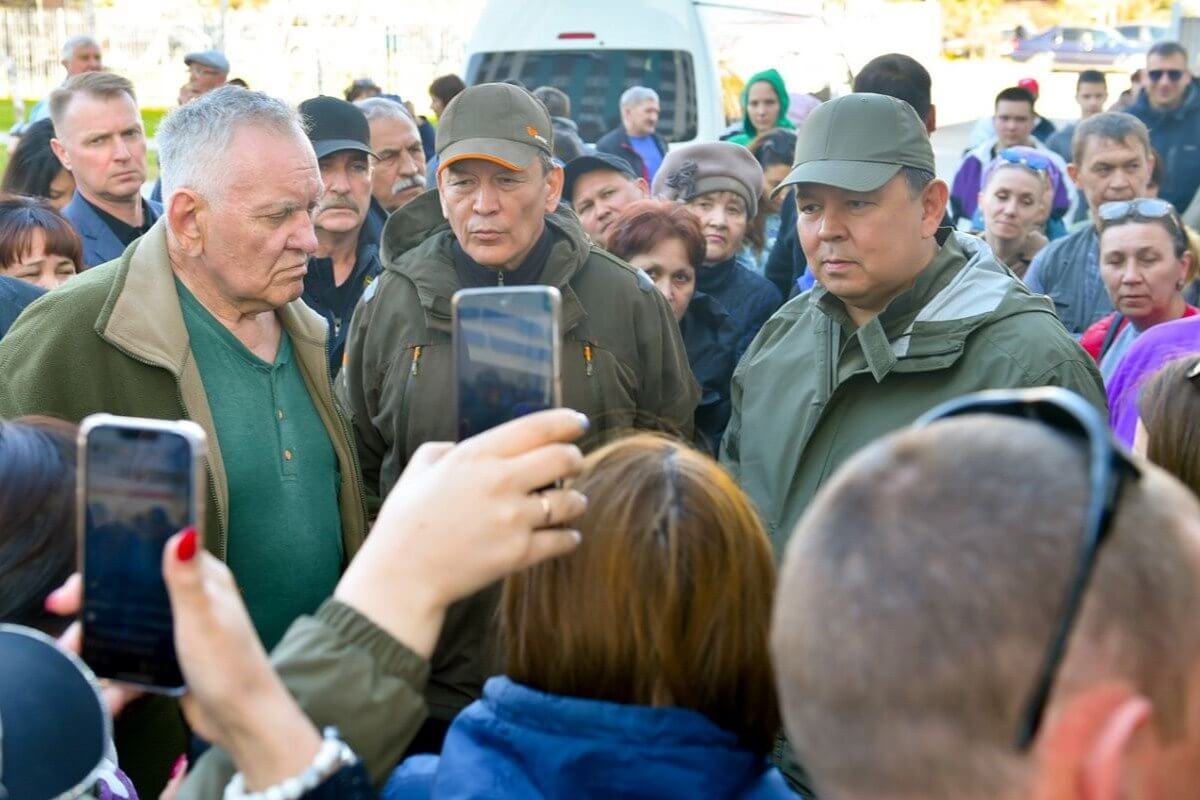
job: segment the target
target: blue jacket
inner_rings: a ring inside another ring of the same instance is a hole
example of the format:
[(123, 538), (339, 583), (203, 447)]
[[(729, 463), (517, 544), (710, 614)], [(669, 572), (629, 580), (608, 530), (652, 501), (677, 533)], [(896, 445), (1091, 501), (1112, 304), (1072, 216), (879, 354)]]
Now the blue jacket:
[(24, 281), (0, 275), (0, 337), (1, 339), (25, 307), (45, 293), (42, 289)]
[(695, 440), (715, 457), (731, 413), (731, 381), (736, 362), (737, 328), (731, 315), (713, 298), (697, 290), (680, 322), (681, 334), (692, 372), (701, 388), (701, 397), (695, 412)]
[(713, 297), (730, 313), (737, 328), (737, 340), (735, 356), (738, 361), (763, 325), (782, 304), (784, 299), (778, 288), (769, 280), (746, 267), (735, 258), (714, 264), (703, 266), (697, 270), (696, 289)]
[(485, 798), (493, 800), (508, 798), (665, 798), (703, 797), (709, 800), (783, 800), (794, 797), (778, 771), (770, 767), (765, 757), (741, 748), (735, 735), (721, 729), (698, 712), (677, 708), (656, 708), (550, 695), (522, 686), (503, 676), (488, 679), (481, 699), (464, 709), (451, 725), (441, 756), (413, 756), (395, 770), (381, 796), (386, 800)]
[(1165, 111), (1154, 110), (1150, 105), (1146, 93), (1142, 92), (1128, 112), (1144, 122), (1149, 129), (1151, 143), (1164, 160), (1163, 181), (1158, 197), (1170, 201), (1181, 214), (1191, 202), (1200, 184), (1200, 86), (1193, 82), (1185, 92), (1183, 101), (1179, 107)]
[[(642, 158), (634, 148), (627, 133), (623, 127), (619, 126), (607, 133), (598, 140), (595, 145), (596, 151), (607, 153), (621, 157), (627, 161), (636, 174), (644, 178), (648, 184), (653, 182), (654, 177), (647, 168)], [(653, 136), (656, 146), (665, 159), (668, 147), (664, 138), (656, 133)]]
[[(80, 194), (76, 191), (72, 199), (62, 212), (80, 236), (83, 244), (83, 260), (86, 268), (94, 267), (120, 257), (126, 248), (106, 223)], [(156, 219), (162, 212), (162, 205), (153, 201), (144, 201)]]

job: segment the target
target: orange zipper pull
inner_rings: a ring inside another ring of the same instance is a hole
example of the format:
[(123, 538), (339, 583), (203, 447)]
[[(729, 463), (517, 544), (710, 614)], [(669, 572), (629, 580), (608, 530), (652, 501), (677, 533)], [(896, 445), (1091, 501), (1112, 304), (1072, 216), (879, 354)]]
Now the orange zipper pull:
[(593, 376), (592, 349), (589, 344), (584, 344), (583, 349), (586, 367), (586, 374), (589, 378)]
[(422, 351), (422, 347), (420, 345), (415, 346), (410, 374), (411, 377), (416, 377), (418, 373), (418, 366)]

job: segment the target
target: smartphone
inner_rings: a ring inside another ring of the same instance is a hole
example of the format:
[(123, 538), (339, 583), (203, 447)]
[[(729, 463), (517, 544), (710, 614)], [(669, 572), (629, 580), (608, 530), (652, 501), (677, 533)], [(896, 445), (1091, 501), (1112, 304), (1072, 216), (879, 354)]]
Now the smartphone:
[(82, 657), (97, 675), (151, 691), (178, 696), (186, 688), (175, 653), (172, 615), (162, 571), (163, 548), (169, 538), (189, 525), (203, 531), (206, 438), (202, 428), (192, 422), (153, 420), (98, 414), (84, 418), (79, 431), (77, 487), (77, 514), (80, 548), (79, 562), (84, 584), (82, 608)]
[(452, 297), (452, 324), (454, 348), (454, 392), (458, 437), (460, 441), (523, 415), (562, 405), (560, 370), (561, 295), (556, 288), (544, 286), (461, 289)]

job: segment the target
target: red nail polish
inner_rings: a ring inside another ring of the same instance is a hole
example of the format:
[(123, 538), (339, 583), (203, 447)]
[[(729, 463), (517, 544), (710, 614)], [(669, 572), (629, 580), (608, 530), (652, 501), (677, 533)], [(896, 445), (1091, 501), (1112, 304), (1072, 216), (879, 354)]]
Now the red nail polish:
[(197, 548), (197, 533), (195, 528), (186, 528), (177, 545), (177, 556), (180, 561), (189, 561), (195, 556)]
[(176, 778), (186, 769), (188, 762), (186, 754), (180, 754), (174, 762), (170, 775), (170, 779), (172, 780)]

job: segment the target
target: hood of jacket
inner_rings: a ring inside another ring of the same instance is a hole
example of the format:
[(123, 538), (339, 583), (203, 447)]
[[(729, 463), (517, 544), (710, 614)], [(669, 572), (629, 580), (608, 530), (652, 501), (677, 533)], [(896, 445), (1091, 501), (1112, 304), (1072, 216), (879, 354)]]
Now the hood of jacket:
[[(451, 312), (450, 299), (460, 287), (453, 266), (452, 244), (455, 236), (443, 215), (437, 190), (431, 189), (389, 216), (383, 231), (381, 254), (384, 269), (401, 274), (415, 285), (422, 306), (433, 323), (448, 324)], [(588, 258), (592, 245), (574, 213), (563, 204), (553, 213), (545, 216), (546, 223), (555, 235), (540, 284), (558, 287), (563, 297), (563, 330), (567, 331), (586, 314), (569, 283)]]
[(503, 676), (487, 680), (482, 699), (465, 709), (451, 725), (433, 781), (431, 797), (595, 797), (602, 786), (606, 796), (629, 798), (693, 797), (722, 798), (784, 798), (789, 796), (779, 773), (769, 767), (766, 758), (742, 748), (735, 735), (720, 728), (699, 713), (687, 709), (637, 706), (551, 695), (520, 685)]
[(776, 69), (772, 68), (754, 74), (747, 82), (744, 88), (741, 99), (744, 111), (743, 118), (742, 133), (751, 140), (756, 137), (759, 133), (751, 122), (748, 109), (748, 98), (750, 89), (755, 83), (765, 82), (771, 85), (779, 99), (780, 106), (779, 117), (776, 127), (794, 130), (795, 126), (787, 117), (790, 104), (790, 98), (782, 75)]
[(1200, 86), (1194, 80), (1185, 91), (1184, 99), (1179, 106), (1173, 109), (1161, 110), (1155, 109), (1150, 103), (1146, 92), (1142, 91), (1133, 105), (1128, 109), (1129, 113), (1146, 122), (1147, 126), (1152, 128), (1156, 125), (1166, 122), (1175, 122), (1195, 112), (1200, 106)]

